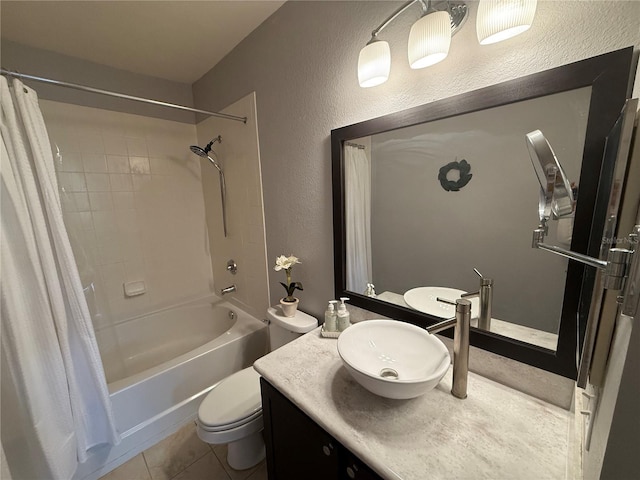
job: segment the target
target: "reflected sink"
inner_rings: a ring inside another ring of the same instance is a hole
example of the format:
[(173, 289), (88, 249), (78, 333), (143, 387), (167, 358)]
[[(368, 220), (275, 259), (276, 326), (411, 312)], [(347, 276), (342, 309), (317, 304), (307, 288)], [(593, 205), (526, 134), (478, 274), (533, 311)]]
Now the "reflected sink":
[[(438, 297), (454, 301), (467, 292), (456, 289), (444, 287), (432, 287), (422, 287), (414, 288), (405, 292), (404, 297), (405, 302), (412, 308), (424, 313), (441, 318), (451, 318), (455, 316), (455, 305), (451, 305), (436, 301)], [(471, 318), (477, 318), (479, 315), (479, 299), (476, 297), (468, 299), (472, 302)]]
[(419, 396), (434, 388), (440, 381), (447, 371), (451, 361), (448, 349), (437, 337), (414, 325), (399, 321), (382, 319), (364, 321), (354, 324), (340, 334), (337, 344), (338, 351), (347, 370), (358, 383), (371, 392), (383, 397), (395, 399), (407, 399)]

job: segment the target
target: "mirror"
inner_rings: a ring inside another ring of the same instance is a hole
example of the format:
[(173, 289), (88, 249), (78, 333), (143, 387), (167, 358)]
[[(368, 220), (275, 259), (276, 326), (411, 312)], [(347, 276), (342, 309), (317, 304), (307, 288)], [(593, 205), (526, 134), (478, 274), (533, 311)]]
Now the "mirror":
[(531, 249), (531, 225), (540, 222), (535, 208), (541, 188), (527, 146), (527, 135), (539, 130), (552, 146), (572, 184), (557, 185), (565, 190), (565, 198), (577, 198), (558, 222), (549, 222), (549, 239), (578, 252), (597, 255), (605, 219), (592, 218), (597, 202), (607, 202), (607, 165), (601, 161), (607, 134), (615, 122), (628, 94), (632, 49), (628, 48), (398, 113), (337, 129), (332, 131), (336, 297), (347, 295), (356, 306), (422, 326), (450, 316), (449, 306), (435, 300), (439, 293), (452, 296), (479, 291), (480, 281), (473, 267), (494, 285), (489, 327), (472, 331), (472, 344), (575, 379), (576, 326), (587, 316), (581, 305), (588, 304), (593, 277), (582, 265)]

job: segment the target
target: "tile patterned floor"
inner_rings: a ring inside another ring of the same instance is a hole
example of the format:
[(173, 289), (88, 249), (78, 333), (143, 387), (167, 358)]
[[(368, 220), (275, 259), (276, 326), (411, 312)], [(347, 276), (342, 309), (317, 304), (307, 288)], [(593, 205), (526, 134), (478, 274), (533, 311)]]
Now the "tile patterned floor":
[(197, 436), (194, 422), (190, 423), (172, 435), (158, 443), (101, 478), (100, 480), (267, 480), (266, 462), (264, 461), (254, 468), (242, 471), (237, 471), (230, 468), (226, 460), (227, 449), (226, 445), (210, 445), (201, 441)]

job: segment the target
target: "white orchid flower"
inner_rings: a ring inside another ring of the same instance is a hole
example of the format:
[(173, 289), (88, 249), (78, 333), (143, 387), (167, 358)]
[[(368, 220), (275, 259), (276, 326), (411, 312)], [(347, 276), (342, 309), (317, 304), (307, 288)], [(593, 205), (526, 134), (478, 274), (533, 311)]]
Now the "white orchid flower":
[(279, 271), (283, 269), (288, 270), (294, 265), (301, 263), (298, 258), (292, 255), (288, 257), (282, 255), (276, 258), (276, 264), (274, 268), (275, 271)]

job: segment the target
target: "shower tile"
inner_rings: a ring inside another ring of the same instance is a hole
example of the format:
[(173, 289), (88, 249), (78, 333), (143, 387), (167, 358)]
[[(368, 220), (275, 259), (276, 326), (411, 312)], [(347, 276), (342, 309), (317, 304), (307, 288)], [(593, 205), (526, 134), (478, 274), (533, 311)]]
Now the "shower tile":
[[(189, 423), (179, 430), (179, 431), (150, 448), (143, 453), (153, 480), (168, 480), (173, 478), (177, 474), (183, 471), (187, 467), (211, 452), (207, 444), (201, 441), (197, 436), (195, 426), (193, 422)], [(218, 462), (219, 469), (224, 471)]]
[(125, 155), (107, 155), (106, 159), (107, 161), (107, 168), (110, 173), (130, 173), (129, 161), (129, 157)]
[(81, 153), (104, 153), (104, 147), (101, 135), (94, 133), (86, 133), (83, 131), (78, 131), (78, 137), (76, 141), (79, 149)]
[(148, 470), (142, 454), (139, 454), (111, 472), (101, 478), (101, 480), (151, 480), (151, 476)]
[(93, 228), (93, 225), (90, 212), (67, 212), (64, 217), (65, 223), (72, 231), (76, 232), (80, 232), (84, 230), (89, 230)]
[(59, 156), (54, 154), (56, 170), (60, 172), (83, 172), (84, 168), (81, 155), (78, 153), (66, 153)]
[(109, 175), (105, 173), (85, 173), (86, 183), (86, 187), (89, 192), (106, 192), (110, 191)]
[[(105, 293), (108, 299), (110, 308), (115, 301), (122, 301), (124, 298), (123, 284), (125, 280), (125, 271), (123, 263), (115, 263), (107, 265), (103, 265), (99, 267), (100, 275)], [(111, 313), (116, 313), (112, 308)]]
[(137, 218), (135, 210), (120, 210), (115, 213), (116, 222), (118, 226), (119, 233), (123, 236), (129, 235), (137, 233), (138, 229)]
[(96, 234), (98, 238), (110, 236), (117, 234), (117, 217), (113, 211), (98, 211), (93, 213), (93, 221)]
[(112, 194), (109, 192), (90, 192), (88, 195), (89, 202), (91, 210), (95, 212), (98, 211), (111, 211), (114, 207), (112, 198)]
[(58, 174), (58, 178), (59, 188), (63, 191), (68, 193), (71, 192), (87, 192), (87, 187), (85, 179), (85, 175), (81, 173), (73, 173), (61, 172)]
[(83, 212), (90, 211), (91, 209), (89, 197), (88, 193), (72, 193), (68, 194), (69, 198), (73, 201), (75, 206), (75, 210), (79, 212)]
[(145, 191), (149, 189), (151, 184), (151, 175), (142, 174), (144, 175), (137, 174), (133, 174), (132, 177), (133, 188), (135, 192)]
[(147, 174), (147, 175), (151, 173), (149, 159), (146, 157), (139, 157), (133, 156), (129, 158), (130, 170), (132, 174)]
[(108, 171), (106, 161), (105, 155), (101, 154), (91, 153), (84, 153), (81, 155), (85, 173), (86, 172), (97, 173), (105, 173)]
[(61, 193), (60, 197), (62, 210), (64, 214), (77, 211), (76, 205), (71, 193)]
[(130, 174), (110, 174), (109, 179), (112, 192), (133, 192), (133, 186), (132, 179)]
[(124, 256), (122, 248), (122, 240), (116, 236), (110, 236), (112, 237), (107, 237), (103, 240), (98, 242), (97, 248), (98, 252), (98, 263), (103, 266), (104, 266), (124, 261)]
[(128, 155), (128, 152), (126, 140), (124, 136), (115, 135), (107, 134), (103, 133), (102, 137), (105, 151), (106, 154), (111, 155)]
[(210, 452), (189, 466), (182, 472), (175, 476), (173, 480), (229, 480), (230, 476), (228, 475), (218, 459), (213, 452)]
[(135, 209), (135, 205), (134, 192), (112, 192), (114, 209), (118, 210)]
[(144, 157), (148, 156), (147, 146), (145, 138), (141, 138), (127, 137), (126, 140), (128, 155), (131, 156), (140, 156)]

